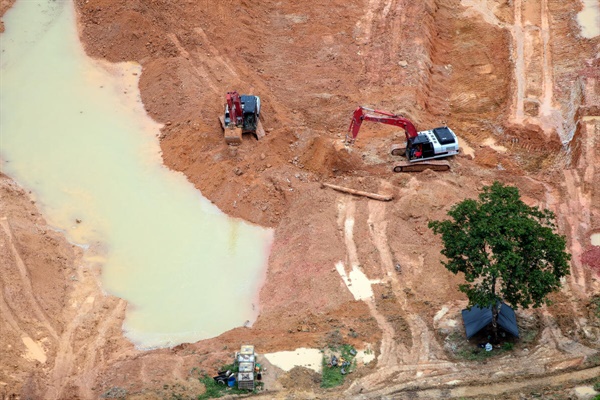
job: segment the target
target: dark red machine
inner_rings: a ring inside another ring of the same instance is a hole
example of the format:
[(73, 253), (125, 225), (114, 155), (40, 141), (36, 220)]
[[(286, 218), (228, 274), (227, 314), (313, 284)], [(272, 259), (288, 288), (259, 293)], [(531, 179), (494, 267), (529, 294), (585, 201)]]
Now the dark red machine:
[(247, 133), (252, 133), (259, 139), (266, 136), (260, 120), (260, 97), (252, 95), (239, 95), (237, 91), (227, 92), (224, 113), (219, 119), (224, 130), (225, 139), (227, 144), (232, 145), (240, 145), (242, 142), (242, 134)]
[(409, 162), (397, 164), (394, 168), (394, 172), (416, 172), (428, 169), (441, 171), (450, 169), (450, 164), (443, 161), (427, 161), (433, 159), (446, 157), (458, 154), (458, 140), (454, 132), (448, 127), (441, 127), (426, 131), (419, 132), (411, 121), (402, 116), (387, 112), (360, 106), (354, 111), (346, 138), (346, 143), (351, 146), (356, 140), (363, 121), (376, 122), (399, 127), (404, 129), (406, 137), (406, 145), (392, 145), (391, 155), (405, 155)]
[[(416, 127), (407, 119), (401, 116), (386, 112), (359, 106), (354, 112), (350, 126), (346, 138), (346, 142), (350, 144), (354, 143), (358, 135), (363, 120), (382, 123), (403, 128), (406, 133), (407, 139), (419, 136)], [(364, 112), (369, 111), (378, 115), (371, 115)]]

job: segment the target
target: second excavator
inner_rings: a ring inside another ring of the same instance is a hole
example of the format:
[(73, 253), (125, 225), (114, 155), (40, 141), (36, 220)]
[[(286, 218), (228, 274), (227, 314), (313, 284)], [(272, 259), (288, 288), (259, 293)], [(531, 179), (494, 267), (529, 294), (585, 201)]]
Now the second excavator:
[(428, 169), (436, 171), (446, 171), (450, 169), (450, 165), (447, 161), (434, 159), (442, 158), (458, 154), (459, 149), (458, 140), (454, 132), (448, 126), (440, 127), (425, 131), (418, 132), (413, 123), (402, 116), (361, 106), (354, 111), (351, 123), (346, 136), (346, 144), (354, 144), (363, 121), (377, 122), (403, 128), (406, 136), (406, 145), (392, 145), (391, 155), (405, 155), (408, 161), (394, 164), (393, 172), (418, 172)]
[(227, 92), (224, 113), (218, 118), (224, 131), (225, 140), (228, 145), (235, 146), (241, 145), (242, 141), (242, 134), (247, 133), (252, 133), (259, 139), (263, 138), (265, 134), (260, 118), (260, 97), (253, 95), (239, 95), (237, 91)]

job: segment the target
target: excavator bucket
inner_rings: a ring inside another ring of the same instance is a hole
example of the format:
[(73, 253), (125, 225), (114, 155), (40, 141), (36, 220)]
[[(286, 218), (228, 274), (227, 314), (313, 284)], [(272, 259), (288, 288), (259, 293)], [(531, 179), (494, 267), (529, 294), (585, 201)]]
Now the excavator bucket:
[(221, 125), (224, 132), (224, 136), (225, 140), (228, 145), (236, 146), (241, 145), (242, 141), (242, 129), (237, 127), (231, 128), (226, 126), (224, 120), (224, 116), (219, 116), (219, 120)]

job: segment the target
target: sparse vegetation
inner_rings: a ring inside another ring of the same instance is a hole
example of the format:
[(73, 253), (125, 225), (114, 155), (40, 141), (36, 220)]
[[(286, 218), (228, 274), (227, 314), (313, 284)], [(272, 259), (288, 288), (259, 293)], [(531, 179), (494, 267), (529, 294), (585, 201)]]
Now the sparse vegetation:
[(502, 344), (502, 349), (506, 351), (512, 351), (514, 347), (514, 343), (510, 342), (506, 342)]
[(328, 367), (328, 361), (325, 356), (323, 359), (323, 365), (321, 387), (326, 388), (330, 388), (338, 386), (344, 384), (344, 377), (338, 368)]
[[(323, 357), (321, 387), (326, 388), (330, 388), (342, 385), (345, 380), (345, 375), (353, 371), (356, 367), (356, 361), (354, 358), (356, 352), (353, 346), (346, 344), (336, 347), (330, 347), (330, 354), (325, 353)], [(330, 365), (331, 355), (337, 355), (339, 364), (335, 366)], [(342, 367), (343, 361), (349, 362), (347, 366)], [(346, 371), (343, 375), (342, 368)]]
[(600, 319), (600, 296), (596, 295), (598, 296), (593, 296), (591, 300), (590, 301), (591, 307), (592, 305), (592, 310), (596, 318)]
[(344, 341), (344, 339), (342, 335), (339, 330), (340, 329), (336, 329), (327, 333), (325, 337), (325, 343), (326, 341), (328, 347), (332, 349), (337, 348), (343, 345)]
[(586, 358), (586, 360), (584, 364), (587, 366), (599, 366), (600, 364), (600, 356), (596, 354)]
[(496, 355), (497, 354), (493, 351), (488, 352), (483, 349), (476, 348), (478, 349), (461, 350), (456, 354), (461, 358), (471, 361), (481, 361), (487, 359)]
[(532, 343), (535, 339), (538, 333), (538, 330), (532, 330), (526, 330), (521, 332), (521, 342), (524, 344)]
[(207, 375), (204, 375), (199, 381), (204, 384), (206, 390), (203, 394), (198, 396), (198, 400), (202, 400), (207, 399), (222, 397), (227, 386), (217, 384), (214, 379)]
[(203, 383), (207, 391), (196, 398), (199, 400), (205, 400), (222, 397), (226, 394), (228, 395), (233, 394), (248, 394), (248, 390), (242, 390), (235, 388), (231, 388), (226, 385), (218, 384), (213, 378), (208, 375), (204, 375), (203, 377), (199, 378), (201, 383)]
[(446, 333), (446, 336), (442, 335), (445, 344), (444, 346), (448, 353), (458, 359), (470, 361), (481, 361), (498, 356), (507, 352), (513, 351), (515, 347), (515, 343), (509, 338), (504, 339), (501, 345), (495, 345), (491, 351), (487, 351), (482, 346), (490, 341), (490, 330), (484, 330), (469, 340), (466, 339), (464, 333), (455, 330)]
[(125, 399), (127, 396), (127, 390), (123, 388), (119, 387), (113, 387), (107, 391), (99, 397), (106, 399)]

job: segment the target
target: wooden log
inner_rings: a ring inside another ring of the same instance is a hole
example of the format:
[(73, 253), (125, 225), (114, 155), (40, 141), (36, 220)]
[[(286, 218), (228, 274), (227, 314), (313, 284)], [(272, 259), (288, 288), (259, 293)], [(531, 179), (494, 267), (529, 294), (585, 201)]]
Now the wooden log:
[(374, 193), (361, 191), (352, 189), (331, 184), (327, 183), (322, 183), (322, 187), (328, 187), (338, 191), (347, 193), (355, 195), (362, 196), (381, 201), (390, 201), (393, 199), (393, 195), (385, 195)]

